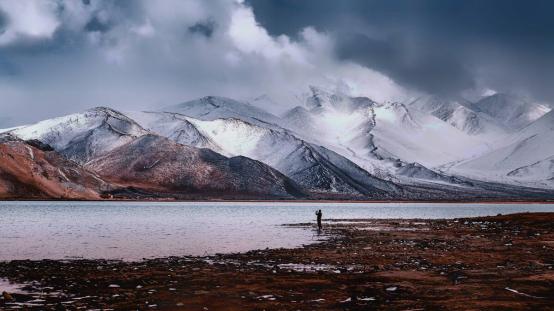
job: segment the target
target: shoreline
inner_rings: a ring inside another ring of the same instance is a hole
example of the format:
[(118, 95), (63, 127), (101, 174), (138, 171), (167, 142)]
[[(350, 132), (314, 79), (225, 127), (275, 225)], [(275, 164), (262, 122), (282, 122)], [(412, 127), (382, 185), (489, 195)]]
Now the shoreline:
[[(554, 300), (554, 213), (522, 213), (499, 216), (451, 219), (379, 219), (333, 220), (324, 229), (327, 239), (295, 249), (269, 249), (204, 257), (172, 257), (133, 262), (110, 260), (69, 260), (13, 261), (0, 263), (0, 277), (29, 285), (25, 288), (36, 294), (13, 294), (20, 306), (0, 300), (0, 309), (25, 306), (30, 310), (62, 308), (112, 309), (209, 310), (264, 309), (268, 310), (311, 309), (338, 310), (394, 309), (446, 309), (451, 310), (486, 309), (490, 310), (505, 309), (515, 310), (548, 309)], [(313, 224), (291, 224), (285, 226), (313, 228)]]
[(4, 199), (0, 200), (0, 203), (5, 202), (132, 202), (147, 203), (151, 202), (158, 203), (320, 203), (339, 204), (343, 203), (348, 204), (356, 203), (363, 204), (412, 203), (431, 204), (435, 203), (440, 204), (554, 204), (554, 198), (547, 200), (508, 200), (504, 201), (500, 200), (477, 200), (473, 201), (465, 200), (458, 201), (454, 200), (319, 200), (297, 200), (293, 199), (271, 200), (228, 200), (224, 199), (202, 200), (175, 200), (171, 199), (163, 200), (142, 200), (120, 199), (90, 200), (64, 199), (52, 199), (48, 200), (40, 199)]

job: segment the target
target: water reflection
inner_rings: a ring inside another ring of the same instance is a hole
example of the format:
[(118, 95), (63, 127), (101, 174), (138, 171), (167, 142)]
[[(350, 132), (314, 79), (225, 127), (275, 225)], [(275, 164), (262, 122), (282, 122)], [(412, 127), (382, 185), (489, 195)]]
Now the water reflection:
[(542, 204), (451, 204), (407, 203), (343, 204), (329, 203), (323, 204), (305, 203), (176, 203), (117, 202), (0, 202), (0, 260), (27, 259), (101, 258), (135, 260), (176, 255), (200, 255), (229, 252), (238, 252), (256, 249), (299, 246), (320, 239), (320, 232), (294, 227), (283, 227), (282, 224), (301, 223), (315, 223), (315, 211), (322, 209), (326, 219), (381, 218), (450, 218), (470, 216), (503, 214), (528, 211), (554, 211), (554, 205)]

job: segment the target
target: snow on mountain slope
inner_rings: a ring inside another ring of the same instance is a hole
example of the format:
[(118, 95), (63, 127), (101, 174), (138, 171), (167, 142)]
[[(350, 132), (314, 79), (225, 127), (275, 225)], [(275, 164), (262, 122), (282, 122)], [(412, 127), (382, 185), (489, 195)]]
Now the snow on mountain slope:
[(207, 137), (197, 130), (195, 126), (188, 121), (186, 116), (177, 113), (165, 112), (127, 112), (126, 114), (150, 132), (169, 138), (174, 141), (181, 144), (193, 146), (200, 148), (208, 148), (221, 153), (221, 148)]
[(317, 133), (317, 130), (315, 126), (315, 120), (314, 118), (307, 109), (301, 106), (297, 106), (285, 112), (281, 118), (282, 119), (280, 123), (283, 127), (287, 128), (301, 134), (304, 133)]
[(395, 180), (405, 183), (412, 183), (420, 180), (443, 182), (447, 180), (456, 181), (424, 166), (435, 166), (488, 150), (486, 144), (478, 138), (466, 134), (435, 117), (418, 111), (412, 111), (402, 104), (394, 103), (378, 104), (366, 98), (359, 98), (338, 94), (334, 94), (318, 88), (311, 87), (312, 96), (305, 96), (306, 106), (292, 109), (284, 115), (284, 125), (300, 133), (304, 138), (326, 147), (346, 157), (373, 175), (390, 180)]
[(238, 119), (217, 119), (208, 121), (189, 118), (187, 119), (205, 137), (215, 144), (226, 156), (233, 156), (240, 155), (261, 161), (275, 168), (308, 189), (313, 192), (327, 192), (339, 194), (374, 195), (398, 190), (394, 184), (374, 177), (347, 159), (325, 148), (316, 146), (296, 137), (291, 133), (283, 129), (277, 129), (273, 127), (264, 127), (246, 122)]
[(279, 100), (276, 100), (272, 97), (267, 94), (245, 99), (243, 102), (251, 106), (256, 107), (262, 110), (275, 115), (276, 116), (281, 115), (283, 111), (282, 103), (286, 103), (289, 107), (293, 105), (297, 105), (301, 103), (298, 95), (296, 95), (293, 93), (281, 92)]
[(414, 178), (419, 180), (428, 181), (436, 183), (443, 183), (452, 185), (465, 186), (472, 186), (471, 182), (463, 180), (457, 177), (453, 176), (449, 176), (429, 169), (417, 163), (401, 163), (398, 167), (396, 174), (402, 176), (410, 178)]
[(132, 120), (120, 113), (112, 109), (103, 107), (98, 107), (86, 111), (82, 113), (78, 113), (39, 122), (33, 125), (21, 127), (11, 131), (10, 133), (21, 139), (26, 140), (35, 139), (51, 146), (57, 151), (67, 158), (80, 163), (84, 163), (132, 140), (147, 133), (142, 127)]
[(377, 104), (368, 99), (360, 98), (352, 98), (344, 95), (331, 93), (316, 87), (311, 87), (312, 96), (305, 95), (305, 107), (298, 106), (290, 110), (284, 115), (282, 124), (288, 128), (298, 132), (302, 136), (328, 147), (339, 149), (348, 149), (353, 146), (366, 147), (373, 142), (366, 135), (371, 131), (375, 124), (374, 119), (375, 116), (373, 107)]
[(212, 96), (207, 96), (199, 99), (190, 101), (173, 106), (166, 107), (160, 110), (167, 112), (174, 112), (202, 120), (213, 120), (221, 118), (237, 118), (255, 124), (278, 124), (280, 120), (278, 117), (254, 106), (231, 99), (222, 97)]
[(530, 165), (524, 166), (517, 169), (511, 171), (507, 173), (507, 176), (521, 183), (530, 183), (541, 184), (545, 187), (551, 188), (554, 187), (554, 155), (543, 160), (534, 163)]
[[(381, 195), (390, 190), (398, 190), (395, 185), (372, 176), (351, 162), (326, 149), (315, 146), (295, 137), (290, 133), (274, 124), (266, 123), (253, 118), (257, 125), (237, 119), (216, 119), (209, 122), (183, 116), (176, 113), (161, 112), (133, 113), (133, 117), (138, 119), (147, 129), (120, 113), (107, 108), (97, 108), (81, 113), (44, 121), (12, 131), (12, 134), (22, 139), (37, 139), (53, 147), (67, 158), (83, 164), (98, 158), (121, 146), (147, 134), (151, 131), (167, 137), (182, 144), (204, 147), (223, 152), (229, 156), (243, 155), (260, 160), (278, 169), (314, 192), (327, 192), (352, 195)], [(228, 113), (232, 105), (220, 104)], [(214, 112), (208, 109), (209, 119), (214, 118)], [(244, 118), (245, 111), (240, 111), (239, 115)]]
[(375, 108), (375, 125), (371, 132), (375, 136), (373, 140), (379, 154), (388, 157), (398, 158), (407, 162), (416, 162), (428, 167), (434, 167), (446, 163), (470, 157), (477, 154), (481, 154), (489, 149), (483, 141), (475, 137), (468, 135), (433, 116), (425, 114), (415, 110), (410, 111), (405, 105), (397, 103), (390, 103)]
[(311, 112), (318, 113), (326, 111), (330, 109), (332, 110), (351, 111), (365, 108), (369, 108), (377, 104), (368, 98), (364, 97), (351, 97), (341, 94), (333, 93), (318, 87), (312, 86), (310, 88), (311, 95), (306, 96), (305, 101), (306, 106)]
[(473, 135), (486, 135), (491, 136), (490, 139), (497, 139), (506, 134), (507, 130), (485, 113), (475, 111), (471, 109), (472, 103), (462, 99), (453, 99), (445, 98), (433, 95), (429, 95), (420, 97), (407, 103), (407, 106), (432, 115), (442, 120), (464, 132)]
[(541, 135), (545, 134), (550, 135), (554, 133), (554, 111), (550, 111), (539, 118), (537, 120), (530, 124), (514, 135), (514, 139), (524, 139), (536, 135)]
[(507, 128), (513, 130), (517, 130), (523, 128), (547, 113), (550, 109), (543, 105), (528, 102), (520, 97), (501, 93), (499, 93), (483, 98), (471, 106), (476, 111), (488, 114), (492, 118)]
[[(279, 164), (278, 160), (291, 150), (275, 150), (261, 142), (271, 141), (258, 128), (270, 129), (277, 133), (284, 133), (279, 126), (289, 129), (288, 135), (306, 142), (311, 142), (310, 146), (322, 146), (350, 160), (371, 175), (384, 179), (408, 183), (420, 180), (457, 183), (458, 179), (427, 168), (440, 167), (449, 163), (463, 162), (470, 158), (475, 159), (500, 146), (506, 146), (507, 125), (521, 120), (522, 111), (540, 111), (527, 105), (508, 100), (514, 108), (511, 114), (501, 115), (494, 118), (490, 115), (498, 103), (483, 108), (484, 102), (475, 105), (465, 101), (450, 101), (435, 97), (421, 98), (406, 105), (398, 103), (379, 104), (367, 98), (353, 97), (331, 92), (312, 86), (309, 93), (303, 96), (304, 106), (298, 106), (285, 113), (281, 119), (252, 106), (221, 97), (208, 97), (176, 106), (170, 109), (204, 121), (214, 121), (215, 132), (191, 121), (198, 128), (200, 135), (192, 129), (183, 132), (190, 132), (193, 138), (182, 142), (200, 146), (208, 146), (229, 155), (242, 154), (265, 162), (290, 175), (291, 171), (284, 171), (289, 164)], [(165, 131), (146, 126), (156, 132), (169, 137), (176, 131), (170, 127)], [(240, 124), (241, 123), (258, 126), (256, 130)], [(274, 141), (274, 145), (283, 145), (281, 141)], [(202, 145), (201, 141), (209, 141), (209, 145)], [(201, 136), (200, 142), (191, 142)]]
[[(453, 167), (448, 171), (458, 174), (489, 181), (510, 182), (516, 181), (507, 174), (518, 169), (543, 161), (554, 154), (553, 146), (554, 142), (554, 137), (551, 132), (550, 135), (538, 135), (529, 137), (493, 151), (477, 158), (462, 162)], [(532, 175), (527, 180), (533, 180)]]
[(514, 134), (508, 139), (504, 147), (497, 149), (476, 158), (461, 162), (450, 169), (453, 172), (486, 180), (494, 180), (504, 182), (525, 182), (529, 183), (540, 182), (553, 171), (547, 172), (540, 172), (538, 168), (549, 169), (549, 160), (554, 154), (554, 113), (552, 110), (519, 132)]
[(208, 149), (201, 149), (176, 143), (167, 138), (155, 135), (149, 134), (135, 139), (88, 163), (85, 167), (98, 173), (106, 179), (118, 184), (146, 190), (188, 195), (205, 193), (210, 196), (219, 195), (260, 195), (284, 197), (304, 196), (302, 190), (292, 181), (276, 170), (260, 162), (244, 157), (236, 157), (228, 158)]

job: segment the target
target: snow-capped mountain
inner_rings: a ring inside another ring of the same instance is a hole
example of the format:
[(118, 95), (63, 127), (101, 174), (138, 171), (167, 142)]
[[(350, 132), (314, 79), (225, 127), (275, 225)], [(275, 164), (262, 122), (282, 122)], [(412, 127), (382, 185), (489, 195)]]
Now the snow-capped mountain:
[[(165, 108), (166, 116), (152, 119), (146, 127), (165, 137), (176, 137), (178, 131), (190, 131), (197, 142), (195, 146), (212, 148), (228, 156), (242, 155), (259, 160), (277, 169), (312, 191), (320, 192), (360, 194), (374, 192), (375, 182), (387, 180), (407, 185), (436, 183), (438, 185), (467, 186), (467, 181), (430, 168), (478, 156), (491, 150), (493, 145), (480, 136), (467, 133), (432, 115), (400, 103), (379, 104), (367, 98), (335, 94), (312, 86), (311, 94), (304, 97), (305, 105), (296, 107), (288, 111), (278, 120), (271, 116), (271, 122), (260, 121), (258, 107), (254, 113), (249, 105), (233, 102), (228, 105), (221, 97), (217, 106), (206, 105), (199, 114), (198, 109), (186, 110), (171, 116), (173, 120), (182, 120), (182, 126), (166, 127), (169, 109)], [(334, 163), (327, 164), (321, 161), (327, 157), (343, 164), (339, 167)], [(370, 185), (369, 191), (359, 188), (360, 180)], [(326, 168), (315, 174), (306, 168), (314, 169), (313, 163), (318, 163), (317, 169)], [(232, 105), (240, 107), (239, 111), (227, 112)], [(355, 172), (366, 171), (360, 175), (352, 174), (353, 168)], [(362, 176), (353, 181), (349, 179), (353, 176)], [(200, 100), (192, 102), (199, 106)], [(189, 113), (188, 118), (180, 113)]]
[(504, 182), (511, 182), (522, 183), (530, 185), (552, 187), (552, 182), (551, 177), (554, 173), (550, 165), (551, 159), (554, 155), (554, 111), (551, 111), (521, 130), (512, 135), (504, 142), (504, 146), (476, 158), (461, 162), (452, 168), (451, 171), (456, 173), (488, 180), (494, 180)]
[(11, 131), (12, 134), (23, 140), (35, 139), (51, 146), (63, 155), (69, 159), (80, 163), (84, 163), (96, 157), (104, 154), (147, 133), (141, 126), (131, 119), (117, 111), (104, 107), (99, 107), (88, 110), (82, 113), (78, 113), (43, 121), (28, 126), (24, 126)]
[(508, 129), (515, 131), (523, 128), (547, 113), (550, 109), (546, 106), (534, 103), (531, 103), (517, 96), (500, 93), (485, 97), (471, 106), (476, 111), (481, 112), (486, 114)]
[(294, 131), (298, 133), (317, 133), (316, 120), (307, 109), (301, 106), (297, 106), (291, 109), (284, 114), (280, 123), (284, 127)]
[(284, 115), (282, 124), (299, 133), (308, 140), (312, 140), (348, 158), (372, 174), (386, 179), (397, 180), (403, 183), (417, 183), (420, 179), (428, 182), (433, 180), (442, 183), (446, 180), (455, 180), (427, 168), (466, 158), (483, 152), (489, 149), (485, 142), (462, 131), (433, 116), (399, 103), (390, 103), (380, 104), (363, 97), (351, 97), (341, 94), (334, 94), (312, 86), (312, 94), (305, 97), (306, 105), (293, 108)]
[(520, 167), (507, 173), (507, 176), (514, 179), (520, 182), (529, 183), (541, 184), (547, 187), (552, 187), (554, 184), (554, 156), (552, 156), (536, 162), (532, 164)]
[[(325, 148), (312, 144), (297, 137), (288, 131), (275, 125), (265, 126), (253, 124), (238, 118), (224, 118), (209, 120), (201, 120), (175, 113), (172, 116), (173, 120), (181, 120), (183, 126), (177, 126), (171, 127), (179, 132), (185, 128), (191, 132), (200, 134), (199, 144), (191, 144), (198, 147), (206, 147), (205, 141), (210, 142), (211, 147), (227, 156), (245, 156), (265, 163), (281, 172), (312, 192), (325, 193), (359, 195), (381, 195), (389, 191), (398, 191), (397, 186), (389, 182), (374, 177), (347, 159)], [(170, 138), (178, 136), (173, 131), (158, 127), (152, 128), (156, 133)], [(162, 124), (162, 120), (168, 118), (168, 112), (157, 113), (158, 120), (151, 123)], [(155, 117), (155, 113), (148, 113), (150, 119)]]
[(473, 104), (468, 101), (461, 98), (457, 99), (446, 98), (434, 95), (427, 95), (407, 102), (407, 106), (418, 110), (424, 113), (430, 114), (446, 122), (456, 128), (470, 135), (486, 135), (491, 136), (495, 135), (499, 137), (506, 134), (507, 130), (502, 124), (498, 124), (494, 119), (487, 114), (482, 112), (473, 110)]
[(174, 112), (202, 120), (213, 120), (221, 118), (239, 118), (254, 124), (278, 124), (280, 119), (276, 116), (252, 105), (224, 97), (212, 96), (207, 96), (199, 99), (190, 101), (176, 105), (163, 108), (161, 111)]
[(181, 114), (169, 112), (153, 112), (147, 111), (145, 112), (132, 112), (126, 113), (131, 117), (142, 125), (146, 129), (149, 131), (168, 138), (180, 144), (194, 146), (200, 148), (208, 148), (219, 153), (223, 151), (219, 146), (208, 137), (200, 132), (192, 123), (187, 120), (190, 118)]
[[(266, 165), (246, 158), (237, 157), (229, 159), (211, 150), (185, 146), (192, 143), (206, 147), (213, 147), (207, 140), (202, 142), (202, 136), (194, 132), (194, 127), (188, 123), (189, 128), (178, 130), (175, 126), (179, 125), (187, 127), (187, 123), (171, 119), (169, 114), (159, 114), (166, 128), (176, 130), (171, 137), (180, 143), (174, 143), (160, 136), (154, 136), (160, 139), (153, 139), (150, 130), (146, 130), (135, 121), (117, 111), (102, 106), (84, 112), (44, 121), (28, 126), (20, 127), (3, 134), (3, 136), (27, 141), (36, 140), (53, 149), (68, 160), (76, 161), (75, 165), (84, 164), (85, 170), (104, 177), (112, 183), (113, 188), (126, 188), (130, 187), (150, 191), (159, 191), (172, 196), (182, 197), (184, 193), (197, 195), (211, 191), (223, 196), (233, 195), (242, 196), (262, 195), (276, 197), (289, 197), (303, 195), (303, 191), (292, 181), (277, 171)], [(142, 157), (144, 163), (155, 157), (154, 149), (159, 149), (163, 153), (157, 164), (149, 168), (147, 164), (140, 169), (133, 165), (135, 175), (124, 173), (134, 158)], [(214, 183), (211, 185), (204, 184), (201, 180)], [(156, 142), (148, 144), (144, 143), (147, 137), (149, 142)], [(170, 167), (176, 170), (172, 176)], [(195, 168), (199, 168), (198, 172), (190, 171)], [(157, 166), (166, 168), (163, 172)], [(148, 126), (147, 117), (143, 119)], [(190, 168), (187, 172), (183, 167)], [(143, 117), (149, 113), (142, 113)], [(154, 178), (157, 173), (158, 179)]]
[[(548, 108), (501, 94), (473, 103), (463, 100), (446, 99), (436, 96), (426, 96), (403, 103), (393, 102), (379, 103), (365, 97), (354, 97), (311, 86), (310, 91), (297, 98), (299, 104), (279, 117), (251, 104), (221, 97), (209, 96), (153, 111), (123, 113), (104, 107), (4, 130), (0, 135), (0, 145), (6, 157), (23, 158), (25, 150), (32, 150), (31, 154), (47, 154), (38, 158), (47, 160), (37, 163), (11, 161), (9, 167), (0, 168), (0, 196), (15, 187), (55, 196), (103, 197), (113, 195), (124, 197), (173, 197), (177, 198), (208, 197), (278, 197), (289, 198), (307, 195), (312, 198), (375, 198), (419, 199), (492, 197), (549, 196), (549, 190), (532, 189), (527, 186), (549, 189), (554, 188), (554, 112), (545, 113)], [(29, 180), (21, 178), (36, 171), (44, 171), (47, 176)], [(20, 176), (17, 182), (1, 176)], [(266, 96), (259, 100), (274, 102)], [(506, 111), (499, 108), (506, 104)]]
[(428, 167), (435, 167), (445, 163), (470, 157), (488, 150), (487, 145), (482, 140), (463, 132), (439, 119), (433, 116), (422, 113), (416, 110), (409, 110), (404, 104), (393, 103), (383, 105), (375, 108), (375, 127), (371, 132), (374, 136), (374, 141), (378, 152), (384, 156), (397, 158), (407, 162), (416, 162)]
[(176, 143), (164, 137), (147, 134), (115, 149), (110, 152), (87, 163), (86, 168), (96, 172), (106, 179), (115, 183), (157, 192), (168, 193), (200, 194), (204, 193), (230, 195), (228, 194), (263, 195), (281, 197), (289, 197), (304, 196), (302, 189), (284, 175), (268, 166), (256, 161), (243, 157), (228, 158), (208, 149), (201, 149)]

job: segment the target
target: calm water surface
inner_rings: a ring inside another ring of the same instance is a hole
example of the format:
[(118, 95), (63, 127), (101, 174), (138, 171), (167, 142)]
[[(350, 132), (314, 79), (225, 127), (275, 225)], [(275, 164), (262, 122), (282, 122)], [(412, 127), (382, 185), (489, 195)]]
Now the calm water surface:
[(199, 255), (230, 252), (240, 252), (255, 249), (298, 246), (312, 242), (317, 239), (313, 231), (307, 229), (283, 227), (282, 224), (314, 222), (314, 210), (323, 209), (323, 218), (450, 218), (504, 214), (520, 212), (554, 212), (554, 204), (485, 204), (401, 203), (234, 203), (176, 203), (124, 202), (0, 202), (0, 260), (33, 259), (96, 258), (135, 260), (176, 255)]

